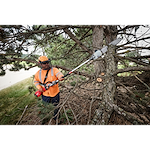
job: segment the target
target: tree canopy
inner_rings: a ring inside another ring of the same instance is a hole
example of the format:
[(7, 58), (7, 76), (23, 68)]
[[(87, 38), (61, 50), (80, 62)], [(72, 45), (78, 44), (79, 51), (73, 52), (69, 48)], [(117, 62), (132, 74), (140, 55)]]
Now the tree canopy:
[[(53, 63), (63, 67), (67, 67), (72, 68), (76, 66), (88, 58), (93, 52), (94, 48), (92, 44), (93, 43), (92, 38), (92, 34), (94, 26), (92, 25), (35, 25), (31, 26), (15, 25), (0, 25), (0, 46), (1, 48), (0, 52), (1, 64), (0, 62), (1, 75), (5, 75), (4, 64), (13, 64), (12, 70), (18, 70), (22, 68), (26, 68), (25, 65), (18, 63), (22, 61), (26, 61), (29, 64), (30, 68), (38, 65), (37, 60), (39, 54), (35, 52), (39, 50), (37, 49), (42, 49), (48, 57), (50, 57)], [(124, 62), (124, 60), (127, 60), (143, 66), (143, 68), (138, 67), (140, 71), (142, 69), (147, 70), (148, 60), (144, 61), (146, 59), (150, 57), (149, 54), (146, 56), (141, 56), (143, 50), (150, 50), (149, 41), (150, 36), (149, 33), (149, 26), (139, 25), (131, 25), (129, 26), (117, 25), (115, 30), (113, 26), (109, 26), (103, 25), (104, 33), (103, 46), (108, 44), (107, 40), (107, 34), (115, 34), (119, 37), (123, 38), (122, 43), (118, 47), (115, 55), (120, 62)], [(116, 73), (123, 72), (123, 70), (117, 70)], [(127, 71), (134, 69), (132, 68), (128, 68)], [(31, 45), (33, 47), (31, 51), (30, 49)], [(28, 55), (22, 55), (28, 52)], [(96, 47), (97, 50), (101, 47)]]

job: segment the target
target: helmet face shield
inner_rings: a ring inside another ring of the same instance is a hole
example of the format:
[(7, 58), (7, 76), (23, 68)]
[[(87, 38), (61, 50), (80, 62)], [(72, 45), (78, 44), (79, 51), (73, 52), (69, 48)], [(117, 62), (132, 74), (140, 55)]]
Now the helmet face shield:
[(51, 61), (42, 61), (44, 62), (39, 62), (42, 64), (47, 64)]

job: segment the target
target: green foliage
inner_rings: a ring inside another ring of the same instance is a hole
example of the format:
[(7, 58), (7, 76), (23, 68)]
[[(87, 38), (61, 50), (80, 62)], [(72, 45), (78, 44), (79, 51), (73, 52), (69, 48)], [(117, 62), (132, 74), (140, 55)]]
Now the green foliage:
[(54, 105), (50, 103), (43, 102), (41, 99), (40, 101), (38, 101), (37, 105), (38, 103), (38, 108), (39, 114), (38, 114), (41, 119), (45, 118), (46, 116), (46, 119), (49, 119), (49, 121), (51, 117), (52, 119), (54, 109)]
[[(59, 65), (64, 66), (71, 69), (77, 66), (89, 58), (89, 53), (85, 52), (77, 45), (76, 45), (74, 41), (67, 37), (61, 34), (57, 33), (55, 33), (55, 37), (51, 38), (49, 41), (49, 45), (45, 50), (49, 58), (51, 58), (53, 66), (54, 65)], [(89, 29), (74, 29), (73, 31), (75, 35), (78, 39), (82, 39), (81, 38), (85, 33)], [(92, 41), (89, 37), (89, 39), (83, 40), (82, 41), (89, 49), (92, 45)], [(81, 68), (78, 70), (82, 70), (86, 68)]]
[[(24, 51), (28, 51), (28, 46), (34, 45), (36, 50), (37, 49), (44, 49), (49, 58), (51, 58), (53, 66), (54, 65), (59, 65), (67, 67), (71, 69), (75, 67), (80, 64), (88, 58), (89, 58), (89, 53), (80, 48), (68, 35), (64, 34), (63, 30), (57, 25), (39, 25), (27, 26), (25, 27), (21, 25), (4, 25), (3, 24), (1, 32), (2, 30), (3, 39), (0, 43), (0, 44), (4, 45), (3, 47), (3, 52), (7, 54), (8, 55), (0, 55), (0, 57), (3, 57), (0, 66), (0, 75), (4, 75), (5, 71), (3, 67), (4, 64), (12, 64), (13, 62), (13, 67), (9, 70), (13, 71), (17, 71), (23, 68), (27, 69), (26, 65), (27, 63), (28, 67), (32, 67), (34, 63), (29, 63), (31, 62), (26, 60), (26, 64), (22, 63), (19, 63), (20, 59), (24, 59), (36, 61), (38, 57), (33, 53), (26, 56), (25, 57)], [(78, 39), (88, 48), (90, 49), (92, 46), (92, 31), (90, 25), (88, 28), (88, 26), (84, 28), (77, 26), (77, 29), (74, 25), (74, 27), (72, 27), (71, 31), (74, 35)], [(86, 68), (81, 68), (78, 70), (83, 70), (87, 71)], [(12, 42), (9, 41), (11, 40)]]
[(37, 90), (33, 84), (32, 86), (28, 86), (28, 90), (30, 94), (36, 91)]
[(72, 86), (75, 86), (76, 85), (76, 81), (74, 81), (70, 82), (71, 87)]
[[(66, 112), (62, 113), (60, 117), (60, 120), (64, 120), (63, 121), (65, 124), (67, 120), (66, 116), (67, 114), (67, 116), (70, 122), (71, 121), (72, 121), (74, 117), (73, 118), (73, 114), (71, 110), (72, 109), (66, 109)], [(65, 115), (65, 113), (66, 113), (66, 114)]]
[(125, 56), (128, 57), (133, 57), (140, 56), (140, 55), (139, 51), (132, 51), (128, 53), (127, 52)]
[(2, 68), (0, 68), (0, 76), (4, 76), (6, 73), (4, 69)]
[[(1, 25), (0, 28), (0, 47), (2, 51), (1, 50), (0, 59), (1, 60), (0, 67), (0, 75), (4, 75), (5, 73), (4, 65), (11, 64), (13, 64), (13, 67), (9, 70), (12, 71), (17, 71), (23, 68), (25, 68), (26, 69), (24, 65), (20, 64), (24, 52), (28, 52), (29, 46), (31, 45), (31, 41), (33, 41), (33, 37), (32, 39), (33, 34), (28, 34), (26, 33), (31, 31), (31, 28), (28, 26), (27, 28), (21, 25)], [(35, 57), (30, 55), (31, 56), (26, 57), (27, 63), (29, 59), (29, 63), (31, 59), (35, 60)], [(28, 67), (30, 67), (34, 64), (32, 63), (33, 64), (28, 64)]]

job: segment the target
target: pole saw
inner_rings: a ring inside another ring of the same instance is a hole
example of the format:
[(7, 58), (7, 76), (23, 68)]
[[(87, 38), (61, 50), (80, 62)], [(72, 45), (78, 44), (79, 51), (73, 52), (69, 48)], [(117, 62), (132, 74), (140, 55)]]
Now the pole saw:
[[(108, 46), (107, 46), (103, 47), (103, 48), (99, 50), (95, 50), (95, 54), (94, 52), (93, 55), (87, 60), (72, 70), (62, 77), (64, 78), (71, 74), (76, 70), (85, 64), (92, 60), (95, 60), (102, 56), (103, 54), (107, 52), (108, 48)], [(60, 81), (58, 80), (54, 81), (53, 81), (46, 86), (44, 86), (46, 87), (42, 89), (45, 91), (51, 87), (52, 86), (58, 83)], [(117, 39), (108, 44), (110, 47), (110, 45), (114, 45), (114, 46), (118, 44), (122, 39), (120, 38)], [(39, 97), (42, 93), (43, 92), (38, 91), (36, 93), (35, 91), (35, 96)]]

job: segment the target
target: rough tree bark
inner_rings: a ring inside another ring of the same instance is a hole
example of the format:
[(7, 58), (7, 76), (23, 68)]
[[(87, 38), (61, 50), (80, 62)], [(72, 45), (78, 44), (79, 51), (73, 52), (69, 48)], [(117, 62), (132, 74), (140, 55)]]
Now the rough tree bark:
[[(93, 52), (94, 54), (95, 50), (101, 49), (103, 44), (103, 37), (104, 39), (103, 35), (103, 31), (104, 33), (103, 28), (104, 27), (100, 26), (96, 25), (98, 26), (93, 26)], [(98, 77), (102, 71), (103, 72), (105, 69), (103, 60), (99, 60), (101, 61), (95, 61), (94, 64), (95, 73), (96, 77)]]
[[(114, 109), (115, 100), (114, 99), (116, 87), (115, 79), (114, 78), (113, 73), (116, 71), (117, 65), (113, 54), (115, 54), (115, 47), (113, 46), (109, 46), (107, 53), (105, 56), (105, 62), (100, 62), (95, 65), (96, 74), (97, 78), (101, 74), (99, 73), (104, 72), (103, 81), (100, 83), (103, 88), (103, 90), (100, 97), (101, 97), (101, 101), (99, 103), (98, 109), (96, 110), (95, 115), (93, 119), (92, 124), (101, 125), (105, 124), (106, 125), (108, 124), (109, 120)], [(93, 33), (93, 44), (97, 45), (99, 44), (97, 43), (102, 41), (102, 35), (104, 35), (100, 28), (96, 27), (95, 26)], [(109, 28), (108, 27), (108, 31), (105, 36), (106, 40), (107, 44), (108, 43), (115, 39), (115, 35), (114, 37), (111, 33), (111, 29)], [(97, 32), (96, 34), (96, 30), (100, 30)], [(99, 36), (100, 41), (96, 39), (98, 39)]]

